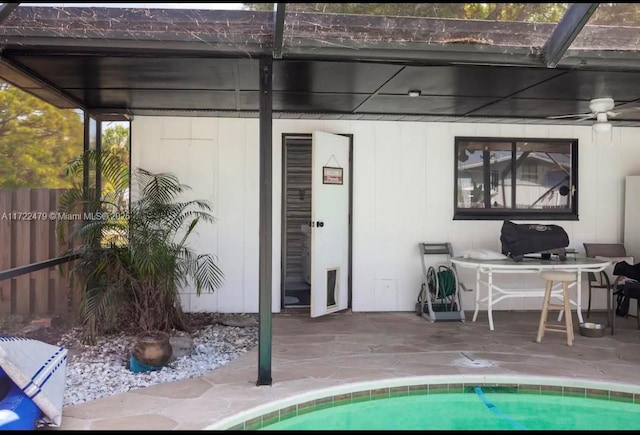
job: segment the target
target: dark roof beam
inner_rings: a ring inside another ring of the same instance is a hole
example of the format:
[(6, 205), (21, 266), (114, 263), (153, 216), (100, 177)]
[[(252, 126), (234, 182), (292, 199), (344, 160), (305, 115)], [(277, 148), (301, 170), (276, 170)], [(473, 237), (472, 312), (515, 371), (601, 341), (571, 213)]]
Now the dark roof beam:
[(281, 59), (282, 57), (284, 38), (285, 5), (285, 3), (276, 3), (276, 8), (274, 12), (274, 28), (273, 51), (273, 59)]
[(0, 3), (0, 27), (4, 22), (9, 16), (20, 4), (20, 2), (17, 2), (13, 3)]
[[(0, 79), (4, 80), (10, 83), (26, 92), (30, 93), (36, 97), (44, 100), (57, 107), (68, 108), (78, 108), (86, 111), (84, 104), (76, 98), (66, 93), (38, 74), (19, 63), (6, 57), (0, 56)], [(38, 94), (39, 89), (45, 91), (49, 96), (57, 101), (50, 100)]]
[(572, 3), (560, 21), (543, 47), (543, 55), (545, 64), (549, 68), (555, 68), (587, 22), (598, 7), (600, 3)]
[(290, 46), (287, 50), (288, 56), (298, 59), (344, 61), (361, 61), (400, 62), (404, 64), (443, 64), (504, 66), (537, 67), (543, 66), (539, 54), (532, 55), (529, 48), (511, 48), (509, 53), (495, 51), (491, 52), (485, 49), (473, 46), (464, 48), (449, 46), (445, 49), (434, 47), (426, 47), (419, 50), (414, 49), (335, 47), (325, 46), (319, 48), (306, 46)]
[(357, 110), (370, 100), (378, 95), (383, 87), (396, 77), (399, 74), (403, 71), (406, 67), (403, 66), (383, 83), (371, 94), (367, 97), (358, 105), (351, 111), (354, 113), (361, 113)]

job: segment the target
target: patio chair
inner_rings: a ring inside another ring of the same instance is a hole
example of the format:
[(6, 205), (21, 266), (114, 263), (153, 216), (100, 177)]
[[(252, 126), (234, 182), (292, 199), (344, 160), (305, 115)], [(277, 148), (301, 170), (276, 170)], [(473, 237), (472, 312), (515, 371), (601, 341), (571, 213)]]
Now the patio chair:
[(613, 275), (613, 268), (616, 262), (622, 261), (626, 261), (633, 265), (633, 257), (627, 256), (624, 244), (620, 243), (583, 243), (586, 257), (611, 259), (612, 264), (610, 267), (598, 273), (588, 273), (588, 288), (589, 292), (588, 296), (587, 315), (589, 319), (591, 305), (592, 289), (605, 289), (607, 292), (607, 309), (609, 325), (611, 329), (612, 336), (614, 332), (614, 316), (613, 301), (615, 296), (622, 292), (623, 286), (623, 282), (620, 277)]

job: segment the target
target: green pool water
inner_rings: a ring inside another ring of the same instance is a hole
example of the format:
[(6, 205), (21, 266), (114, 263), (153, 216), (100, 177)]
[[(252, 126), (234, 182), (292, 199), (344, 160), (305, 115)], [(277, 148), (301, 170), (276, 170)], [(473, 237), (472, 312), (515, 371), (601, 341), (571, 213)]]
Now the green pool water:
[(544, 394), (486, 392), (480, 389), (475, 392), (414, 395), (363, 401), (314, 410), (289, 418), (282, 416), (279, 422), (264, 426), (261, 430), (426, 430), (545, 430), (549, 429), (570, 430), (640, 430), (640, 404), (622, 401)]

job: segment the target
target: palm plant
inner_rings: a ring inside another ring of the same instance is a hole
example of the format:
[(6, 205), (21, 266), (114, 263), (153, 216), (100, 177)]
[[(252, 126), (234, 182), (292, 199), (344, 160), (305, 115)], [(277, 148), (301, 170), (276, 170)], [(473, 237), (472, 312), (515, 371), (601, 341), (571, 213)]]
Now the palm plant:
[[(84, 329), (85, 342), (94, 343), (97, 335), (104, 332), (107, 327), (118, 329), (123, 318), (133, 319), (132, 327), (139, 331), (186, 329), (179, 299), (179, 290), (193, 284), (198, 295), (204, 290), (213, 291), (221, 286), (223, 275), (212, 255), (196, 253), (187, 243), (200, 222), (214, 223), (209, 202), (201, 200), (181, 200), (189, 187), (180, 183), (176, 176), (170, 173), (155, 173), (139, 168), (134, 173), (134, 189), (129, 208), (124, 210), (121, 198), (128, 186), (123, 173), (129, 168), (108, 152), (100, 154), (90, 151), (69, 166), (70, 174), (82, 173), (81, 168), (89, 162), (99, 162), (104, 183), (111, 186), (100, 199), (95, 197), (95, 189), (74, 188), (65, 194), (60, 203), (60, 211), (70, 213), (86, 210), (85, 218), (72, 226), (67, 237), (72, 243), (79, 242), (73, 250), (80, 256), (71, 269), (72, 281), (83, 289), (80, 307), (80, 316)], [(65, 239), (64, 226), (60, 226), (59, 237)]]

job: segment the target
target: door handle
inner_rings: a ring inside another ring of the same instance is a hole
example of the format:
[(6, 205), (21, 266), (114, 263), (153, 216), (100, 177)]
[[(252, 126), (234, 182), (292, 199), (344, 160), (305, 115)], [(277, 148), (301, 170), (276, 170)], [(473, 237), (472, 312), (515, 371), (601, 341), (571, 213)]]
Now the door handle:
[(317, 227), (323, 227), (324, 225), (325, 224), (321, 221), (318, 221), (317, 223)]

